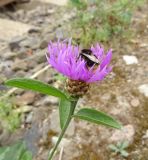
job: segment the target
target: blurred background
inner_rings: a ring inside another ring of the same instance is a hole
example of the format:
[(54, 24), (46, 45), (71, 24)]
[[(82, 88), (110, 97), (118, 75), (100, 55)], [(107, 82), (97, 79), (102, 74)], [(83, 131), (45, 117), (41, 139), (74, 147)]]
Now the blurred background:
[[(20, 77), (35, 78), (62, 89), (64, 85), (65, 78), (59, 74), (47, 64), (45, 55), (49, 41), (63, 40), (72, 37), (72, 44), (78, 44), (83, 48), (88, 48), (93, 44), (99, 42), (105, 49), (106, 53), (111, 47), (113, 51), (113, 57), (112, 61), (113, 69), (112, 73), (102, 82), (98, 84), (93, 84), (88, 94), (81, 99), (78, 105), (78, 109), (85, 106), (104, 111), (118, 119), (123, 125), (123, 130), (117, 130), (111, 129), (103, 126), (99, 126), (75, 119), (71, 124), (53, 160), (148, 160), (148, 60), (148, 1), (144, 0), (0, 0), (0, 148), (0, 160), (26, 160), (18, 157), (19, 154), (24, 153), (27, 160), (31, 160), (31, 153), (34, 160), (46, 160), (49, 151), (55, 143), (60, 131), (58, 115), (58, 99), (28, 91), (5, 87), (4, 82), (9, 78)], [(26, 145), (22, 144), (19, 140), (23, 140)]]

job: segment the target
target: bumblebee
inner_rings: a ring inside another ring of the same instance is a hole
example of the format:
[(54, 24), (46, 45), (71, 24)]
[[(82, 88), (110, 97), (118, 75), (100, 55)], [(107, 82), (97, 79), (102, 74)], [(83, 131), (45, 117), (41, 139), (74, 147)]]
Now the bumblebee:
[(91, 67), (95, 65), (97, 65), (97, 67), (100, 63), (100, 62), (95, 55), (93, 55), (91, 50), (89, 49), (82, 49), (80, 53), (80, 55), (86, 62), (87, 67)]

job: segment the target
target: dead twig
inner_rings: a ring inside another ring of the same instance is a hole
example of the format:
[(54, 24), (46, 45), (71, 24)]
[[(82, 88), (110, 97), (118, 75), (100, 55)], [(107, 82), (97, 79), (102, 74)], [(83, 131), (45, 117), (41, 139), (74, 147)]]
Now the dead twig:
[(63, 146), (60, 151), (59, 160), (62, 160), (64, 148)]

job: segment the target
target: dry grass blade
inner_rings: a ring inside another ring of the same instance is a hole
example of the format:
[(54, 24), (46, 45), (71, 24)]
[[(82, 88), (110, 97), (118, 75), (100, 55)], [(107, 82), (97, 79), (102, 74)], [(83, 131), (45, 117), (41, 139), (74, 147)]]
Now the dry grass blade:
[(59, 160), (62, 160), (64, 148), (63, 146), (60, 151)]

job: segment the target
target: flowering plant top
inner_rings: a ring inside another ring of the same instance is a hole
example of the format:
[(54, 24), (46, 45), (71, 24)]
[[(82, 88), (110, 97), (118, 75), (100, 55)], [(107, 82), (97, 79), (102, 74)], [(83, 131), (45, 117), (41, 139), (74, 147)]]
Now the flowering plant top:
[(55, 43), (51, 42), (49, 43), (48, 48), (47, 59), (50, 64), (59, 72), (68, 77), (69, 79), (82, 81), (87, 82), (89, 83), (103, 80), (107, 74), (108, 74), (111, 72), (112, 68), (113, 67), (109, 66), (112, 56), (112, 52), (110, 49), (105, 56), (104, 51), (104, 49), (98, 44), (97, 43), (94, 47), (93, 44), (89, 50), (93, 53), (91, 54), (96, 57), (99, 62), (100, 63), (96, 65), (95, 63), (90, 67), (87, 66), (87, 62), (86, 61), (80, 54), (81, 51), (79, 46), (74, 46), (71, 44), (71, 40), (70, 40), (67, 42), (66, 40), (61, 42), (61, 41), (57, 40), (59, 41)]

